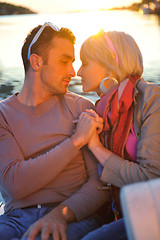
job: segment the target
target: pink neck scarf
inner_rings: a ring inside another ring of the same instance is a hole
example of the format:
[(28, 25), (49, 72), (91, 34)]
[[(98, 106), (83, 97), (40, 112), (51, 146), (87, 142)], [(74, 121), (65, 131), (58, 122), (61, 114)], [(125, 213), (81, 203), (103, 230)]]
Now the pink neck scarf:
[(137, 143), (137, 141), (134, 133), (133, 126), (133, 95), (134, 85), (136, 81), (139, 77), (136, 75), (132, 75), (123, 81), (118, 85), (112, 89), (105, 95), (101, 98), (97, 105), (96, 109), (98, 114), (103, 118), (104, 122), (104, 127), (103, 131), (105, 132), (105, 146), (113, 152), (123, 158), (133, 161), (135, 157), (127, 151), (130, 147), (126, 147), (127, 140), (131, 132), (134, 136), (134, 139), (132, 136), (132, 144), (134, 141), (134, 147)]

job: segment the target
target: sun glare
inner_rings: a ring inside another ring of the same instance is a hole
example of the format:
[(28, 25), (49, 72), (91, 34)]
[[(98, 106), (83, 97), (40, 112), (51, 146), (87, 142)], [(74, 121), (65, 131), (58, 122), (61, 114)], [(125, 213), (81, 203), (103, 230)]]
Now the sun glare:
[[(117, 13), (113, 11), (105, 11), (96, 10), (88, 12), (84, 12), (79, 15), (79, 20), (77, 17), (77, 21), (72, 21), (72, 24), (71, 28), (73, 31), (76, 37), (76, 53), (75, 51), (76, 57), (75, 68), (77, 71), (77, 66), (80, 66), (79, 54), (80, 48), (85, 39), (87, 39), (89, 36), (98, 34), (102, 29), (105, 31), (120, 30), (124, 30), (119, 28), (125, 24), (124, 22), (123, 24), (123, 19), (119, 18), (117, 18)], [(119, 23), (117, 26), (117, 22)]]
[(77, 4), (77, 8), (80, 10), (85, 10), (83, 11), (88, 10), (92, 11), (94, 10), (107, 9), (111, 8), (113, 6), (113, 2), (112, 2), (105, 0), (95, 0), (97, 1), (89, 0), (80, 0), (82, 1), (76, 0)]

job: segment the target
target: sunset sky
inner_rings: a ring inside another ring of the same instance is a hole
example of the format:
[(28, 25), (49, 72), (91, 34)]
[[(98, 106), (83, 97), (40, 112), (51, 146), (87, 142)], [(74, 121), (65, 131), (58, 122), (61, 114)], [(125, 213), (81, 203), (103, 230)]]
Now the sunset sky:
[(130, 5), (135, 2), (141, 2), (141, 0), (44, 0), (5, 0), (4, 1), (12, 4), (24, 6), (33, 10), (40, 13), (48, 13), (61, 12), (68, 11), (87, 10), (97, 10), (103, 8), (107, 9), (108, 8), (120, 6), (126, 6)]

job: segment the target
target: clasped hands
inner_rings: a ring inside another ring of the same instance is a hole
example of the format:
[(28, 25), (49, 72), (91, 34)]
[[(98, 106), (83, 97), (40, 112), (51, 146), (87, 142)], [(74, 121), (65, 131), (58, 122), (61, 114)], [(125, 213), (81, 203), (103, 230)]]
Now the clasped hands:
[(80, 149), (83, 146), (87, 144), (89, 149), (92, 150), (92, 148), (96, 147), (96, 146), (101, 144), (99, 138), (98, 134), (103, 130), (103, 120), (95, 111), (91, 109), (87, 109), (86, 111), (81, 113), (79, 117), (79, 119), (73, 121), (76, 125), (76, 129), (74, 133), (71, 138), (72, 141), (75, 146)]

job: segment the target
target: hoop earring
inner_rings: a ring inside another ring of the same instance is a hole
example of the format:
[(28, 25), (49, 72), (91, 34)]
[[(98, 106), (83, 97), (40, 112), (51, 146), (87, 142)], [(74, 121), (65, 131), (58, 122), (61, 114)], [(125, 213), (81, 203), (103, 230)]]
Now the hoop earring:
[(115, 78), (111, 77), (105, 77), (107, 78), (103, 78), (100, 83), (99, 85), (99, 89), (102, 94), (106, 94), (108, 91), (114, 87), (119, 84), (117, 80)]

